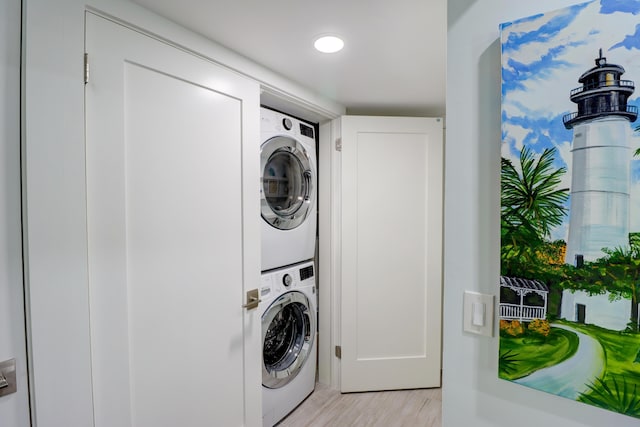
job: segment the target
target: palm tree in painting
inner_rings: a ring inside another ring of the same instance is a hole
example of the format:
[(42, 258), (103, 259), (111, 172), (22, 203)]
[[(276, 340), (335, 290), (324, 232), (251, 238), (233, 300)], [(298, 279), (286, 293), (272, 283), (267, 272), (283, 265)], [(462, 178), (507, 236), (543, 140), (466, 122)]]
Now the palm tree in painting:
[(553, 163), (556, 149), (545, 149), (537, 160), (529, 147), (524, 147), (520, 154), (520, 170), (519, 172), (509, 159), (502, 158), (501, 178), (502, 202), (502, 216), (511, 226), (518, 227), (524, 226), (533, 229), (540, 238), (548, 237), (552, 228), (560, 226), (567, 211), (563, 204), (568, 198), (568, 188), (557, 189), (566, 170), (565, 166), (554, 170)]
[(557, 168), (553, 167), (555, 149), (547, 149), (537, 158), (529, 148), (525, 146), (520, 154), (518, 168), (509, 159), (501, 158), (501, 219), (502, 257), (503, 261), (516, 260), (518, 264), (528, 261), (534, 261), (536, 251), (549, 239), (552, 229), (562, 224), (566, 211), (564, 204), (568, 200), (569, 188), (558, 188), (566, 171), (565, 167)]

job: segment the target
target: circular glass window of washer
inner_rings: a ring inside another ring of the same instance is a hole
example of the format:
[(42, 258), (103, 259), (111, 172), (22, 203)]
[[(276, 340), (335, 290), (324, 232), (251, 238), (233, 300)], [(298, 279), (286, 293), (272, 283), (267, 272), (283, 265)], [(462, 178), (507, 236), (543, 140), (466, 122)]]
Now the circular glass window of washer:
[(265, 374), (263, 378), (263, 384), (270, 388), (278, 388), (289, 382), (296, 376), (306, 360), (310, 348), (311, 326), (306, 307), (300, 303), (296, 302), (283, 306), (271, 321), (264, 335), (263, 348), (263, 359)]

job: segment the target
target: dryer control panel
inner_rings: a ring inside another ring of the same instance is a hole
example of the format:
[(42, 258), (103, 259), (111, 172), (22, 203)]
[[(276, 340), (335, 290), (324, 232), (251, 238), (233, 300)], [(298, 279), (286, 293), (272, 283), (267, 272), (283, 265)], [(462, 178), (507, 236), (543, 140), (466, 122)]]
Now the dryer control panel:
[(275, 132), (284, 135), (289, 135), (306, 140), (305, 142), (311, 145), (315, 144), (315, 134), (313, 126), (310, 125), (300, 120), (272, 110), (262, 107), (261, 110), (261, 133), (271, 133)]

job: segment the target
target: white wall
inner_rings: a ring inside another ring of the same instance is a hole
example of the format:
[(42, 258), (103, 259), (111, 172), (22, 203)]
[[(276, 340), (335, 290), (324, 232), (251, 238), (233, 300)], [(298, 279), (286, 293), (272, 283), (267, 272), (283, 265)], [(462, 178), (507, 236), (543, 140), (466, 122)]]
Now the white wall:
[(579, 3), (575, 0), (541, 0), (534, 2), (502, 0), (448, 0), (447, 118), (445, 176), (444, 331), (443, 397), (443, 426), (448, 427), (471, 426), (475, 427), (526, 426), (568, 427), (637, 426), (639, 420), (499, 380), (497, 376), (498, 339), (470, 335), (462, 332), (462, 298), (464, 289), (496, 295), (499, 273), (499, 181), (500, 137), (500, 50), (498, 25), (504, 22)]
[(0, 398), (0, 426), (25, 427), (29, 425), (29, 411), (26, 358), (22, 270), (22, 255), (20, 223), (20, 67), (20, 37), (21, 7), (20, 0), (0, 0), (0, 244), (0, 361), (16, 358), (18, 388), (17, 392)]

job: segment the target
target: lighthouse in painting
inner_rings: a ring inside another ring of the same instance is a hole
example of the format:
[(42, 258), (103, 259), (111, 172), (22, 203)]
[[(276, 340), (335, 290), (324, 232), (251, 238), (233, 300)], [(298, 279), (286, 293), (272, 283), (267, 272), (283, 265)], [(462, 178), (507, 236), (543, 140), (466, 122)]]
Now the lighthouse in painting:
[(573, 129), (571, 201), (569, 229), (565, 262), (573, 265), (581, 260), (592, 261), (603, 256), (602, 249), (628, 246), (630, 182), (630, 147), (631, 131), (629, 123), (637, 119), (637, 107), (627, 104), (627, 100), (634, 91), (634, 82), (627, 80), (621, 80), (621, 76), (625, 71), (622, 66), (608, 63), (600, 48), (599, 57), (595, 59), (596, 66), (583, 73), (578, 80), (583, 85), (570, 92), (570, 100), (578, 105), (578, 111), (564, 116), (563, 121), (566, 129)]

